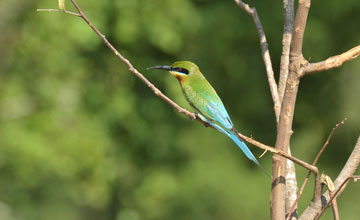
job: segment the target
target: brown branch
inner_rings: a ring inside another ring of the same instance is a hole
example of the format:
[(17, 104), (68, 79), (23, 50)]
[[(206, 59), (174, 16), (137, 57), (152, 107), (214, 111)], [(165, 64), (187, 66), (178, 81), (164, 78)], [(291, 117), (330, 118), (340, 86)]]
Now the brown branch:
[[(282, 103), (278, 126), (278, 131), (276, 141), (276, 148), (285, 152), (287, 152), (290, 144), (290, 139), (293, 132), (292, 127), (295, 105), (300, 79), (299, 75), (304, 71), (304, 64), (306, 63), (302, 55), (302, 49), (303, 37), (306, 25), (308, 12), (310, 7), (310, 0), (300, 0), (297, 9), (291, 43), (290, 54), (290, 68)], [(274, 185), (272, 189), (271, 200), (271, 217), (273, 220), (284, 219), (285, 212), (286, 188), (285, 181), (278, 181), (278, 184)], [(285, 178), (286, 169), (286, 160), (275, 155), (273, 157), (273, 180)], [(315, 176), (316, 192), (319, 187), (318, 175)]]
[(294, 57), (302, 56), (302, 52), (303, 38), (305, 30), (307, 19), (309, 9), (311, 4), (311, 0), (299, 0), (298, 6), (296, 14), (292, 40), (291, 45), (291, 50), (290, 55)]
[(238, 134), (241, 138), (247, 142), (252, 144), (256, 146), (261, 149), (268, 151), (281, 156), (294, 162), (303, 167), (307, 169), (315, 174), (318, 174), (318, 170), (317, 167), (314, 166), (307, 163), (280, 150), (264, 144), (246, 136), (240, 133), (238, 133)]
[[(320, 157), (329, 143), (334, 133), (337, 128), (344, 124), (347, 119), (348, 118), (344, 118), (342, 121), (335, 125), (335, 127), (333, 128), (323, 146), (316, 156), (312, 165), (315, 166)], [(291, 216), (290, 213), (292, 213), (295, 209), (297, 205), (298, 201), (301, 196), (306, 185), (309, 179), (311, 173), (309, 171), (303, 183), (295, 201), (292, 206), (288, 215), (286, 219), (289, 220)]]
[(359, 45), (339, 55), (333, 56), (329, 58), (324, 61), (313, 63), (309, 63), (306, 67), (304, 74), (307, 75), (311, 74), (328, 70), (333, 68), (340, 67), (344, 63), (352, 60), (356, 58), (360, 55), (360, 45)]
[(294, 23), (294, 0), (284, 0), (283, 3), (284, 3), (283, 8), (284, 6), (284, 29), (282, 41), (282, 53), (280, 65), (279, 83), (278, 90), (280, 101), (281, 102), (282, 102), (285, 90), (286, 83), (289, 71), (290, 53), (290, 46), (291, 42)]
[(234, 0), (236, 4), (246, 12), (252, 17), (257, 29), (260, 41), (261, 48), (262, 54), (266, 69), (268, 81), (270, 88), (271, 93), (274, 104), (274, 108), (276, 119), (277, 123), (278, 122), (280, 111), (281, 102), (279, 97), (277, 85), (274, 77), (274, 73), (271, 60), (267, 42), (265, 34), (263, 30), (261, 22), (258, 15), (255, 7), (251, 7), (247, 4), (240, 0)]
[(329, 144), (332, 137), (334, 133), (337, 128), (344, 124), (347, 119), (348, 118), (344, 118), (342, 121), (335, 125), (335, 126), (330, 133), (326, 141), (321, 149), (317, 155), (313, 163), (313, 165), (315, 165), (324, 151), (325, 149), (328, 145)]
[[(347, 182), (345, 182), (349, 177), (353, 176), (360, 163), (360, 135), (355, 146), (351, 154), (342, 170), (336, 179), (334, 183), (335, 189), (336, 191), (341, 190), (337, 193), (341, 193), (344, 189), (346, 185)], [(313, 219), (321, 212), (322, 208), (321, 203), (320, 206), (318, 204), (310, 203), (310, 204), (302, 214), (299, 220), (308, 220)], [(330, 193), (326, 192), (322, 194), (322, 198), (325, 202), (330, 200), (329, 194)]]
[[(290, 55), (290, 47), (294, 22), (294, 0), (283, 0), (283, 7), (284, 29), (282, 41), (282, 53), (281, 57), (279, 78), (278, 87), (278, 91), (279, 95), (280, 103), (282, 103), (289, 71)], [(290, 216), (292, 216), (292, 219), (297, 219), (298, 214), (296, 208), (291, 211), (291, 205), (295, 203), (298, 188), (297, 184), (296, 173), (295, 167), (293, 162), (287, 159), (286, 166), (286, 172), (285, 179), (286, 183), (285, 202), (285, 213), (289, 213)], [(288, 154), (291, 155), (291, 151), (289, 146), (288, 150)]]
[(351, 176), (347, 177), (336, 191), (331, 198), (323, 208), (319, 214), (318, 214), (314, 220), (318, 220), (324, 212), (330, 205), (335, 198), (344, 190), (349, 180), (352, 179), (353, 179), (355, 183), (356, 181), (360, 180), (360, 176)]

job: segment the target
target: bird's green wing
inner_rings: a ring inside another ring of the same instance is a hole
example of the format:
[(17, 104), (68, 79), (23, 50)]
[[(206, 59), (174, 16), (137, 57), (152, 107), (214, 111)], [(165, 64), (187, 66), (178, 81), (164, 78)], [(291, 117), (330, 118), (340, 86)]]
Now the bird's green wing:
[(230, 130), (233, 128), (233, 124), (221, 100), (215, 91), (207, 81), (202, 81), (201, 83), (197, 83), (196, 87), (188, 85), (183, 86), (183, 91), (186, 98), (192, 107), (207, 118), (218, 123), (223, 127)]

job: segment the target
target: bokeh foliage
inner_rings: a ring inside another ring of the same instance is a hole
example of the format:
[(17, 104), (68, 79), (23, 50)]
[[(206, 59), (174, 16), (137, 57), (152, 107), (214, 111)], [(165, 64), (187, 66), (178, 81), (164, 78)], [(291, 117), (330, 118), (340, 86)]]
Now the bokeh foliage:
[[(111, 219), (122, 220), (157, 219), (269, 219), (270, 182), (254, 164), (247, 160), (228, 138), (181, 115), (158, 98), (120, 63), (85, 23), (76, 17), (58, 13), (37, 13), (35, 8), (56, 8), (56, 0), (1, 0), (0, 5), (0, 137), (0, 220), (35, 219)], [(159, 88), (181, 105), (189, 108), (183, 98), (176, 80), (166, 73), (146, 70), (149, 66), (171, 63), (176, 60), (191, 60), (198, 64), (221, 96), (238, 130), (270, 145), (274, 145), (276, 129), (272, 103), (255, 27), (250, 17), (231, 1), (191, 0), (156, 0), (78, 1), (79, 4), (91, 20), (124, 55)], [(336, 132), (331, 143), (319, 162), (319, 168), (335, 178), (352, 150), (360, 130), (360, 88), (359, 59), (340, 68), (304, 78), (301, 85), (295, 114), (293, 139), (291, 143), (294, 155), (308, 162), (312, 161), (333, 126), (345, 117), (350, 119)], [(360, 5), (358, 0), (345, 0), (325, 2), (314, 1), (310, 10), (309, 19), (304, 41), (304, 56), (312, 61), (319, 61), (348, 49), (360, 43)], [(282, 1), (248, 1), (252, 5), (256, 6), (268, 38), (274, 69), (278, 74), (281, 52), (282, 20)], [(359, 185), (350, 184), (338, 201), (341, 215), (344, 219), (355, 219), (359, 214)], [(301, 212), (310, 200), (313, 187), (309, 185), (299, 207)], [(259, 160), (267, 170), (271, 171), (271, 153)], [(303, 168), (297, 167), (300, 183), (307, 173)], [(261, 151), (251, 146), (254, 154), (259, 155)], [(72, 8), (67, 1), (67, 9)]]

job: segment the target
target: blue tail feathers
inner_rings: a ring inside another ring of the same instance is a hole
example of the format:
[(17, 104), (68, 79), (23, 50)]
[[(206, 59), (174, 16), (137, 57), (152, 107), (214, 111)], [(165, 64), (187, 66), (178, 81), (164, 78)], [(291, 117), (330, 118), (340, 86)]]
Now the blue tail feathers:
[(233, 130), (226, 130), (222, 127), (200, 114), (196, 114), (200, 119), (209, 124), (214, 128), (222, 133), (223, 133), (230, 137), (238, 146), (250, 160), (252, 160), (256, 165), (260, 167), (265, 174), (271, 178), (271, 177), (267, 172), (260, 164), (256, 159), (255, 157), (245, 143), (238, 137), (237, 133)]
[(230, 131), (232, 132), (226, 132), (226, 133), (238, 146), (250, 160), (252, 160), (255, 164), (261, 168), (266, 175), (270, 177), (270, 176), (267, 172), (260, 164), (250, 150), (247, 146), (238, 136), (234, 131)]

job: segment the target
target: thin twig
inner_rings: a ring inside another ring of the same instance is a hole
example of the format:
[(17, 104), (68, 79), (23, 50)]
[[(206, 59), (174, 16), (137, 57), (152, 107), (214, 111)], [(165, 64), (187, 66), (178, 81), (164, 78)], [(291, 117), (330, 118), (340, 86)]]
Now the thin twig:
[(267, 42), (265, 34), (263, 30), (261, 22), (258, 15), (255, 7), (252, 8), (247, 4), (240, 0), (234, 0), (236, 4), (251, 16), (252, 16), (254, 22), (256, 26), (259, 36), (260, 44), (262, 52), (262, 56), (265, 64), (267, 75), (268, 81), (270, 88), (271, 93), (274, 104), (274, 108), (276, 119), (277, 123), (278, 121), (280, 112), (281, 104), (278, 92), (278, 88), (274, 77), (274, 73), (271, 60)]
[(80, 14), (65, 10), (57, 9), (37, 9), (37, 12), (59, 12), (68, 14), (80, 17), (82, 16)]
[(265, 151), (258, 157), (261, 158), (267, 153), (267, 149), (265, 149)]
[[(341, 122), (337, 123), (332, 129), (328, 137), (323, 146), (316, 156), (312, 165), (315, 166), (320, 157), (329, 143), (334, 133), (337, 128), (344, 124), (347, 119), (348, 118), (344, 118)], [(306, 185), (309, 179), (311, 173), (309, 171), (302, 185), (295, 201), (293, 204), (287, 217), (286, 220), (289, 220), (291, 216), (291, 214), (295, 209), (297, 205), (298, 201), (301, 196)]]
[(360, 180), (360, 176), (352, 176), (354, 175), (347, 177), (336, 191), (334, 194), (323, 208), (319, 214), (318, 214), (314, 220), (318, 220), (324, 212), (330, 205), (331, 203), (344, 189), (349, 180), (353, 179), (354, 181), (355, 182), (359, 180)]
[(334, 192), (329, 190), (329, 196), (334, 198), (332, 202), (331, 203), (332, 208), (333, 212), (334, 220), (339, 220), (339, 214), (338, 207), (336, 199)]
[(307, 75), (311, 74), (328, 70), (333, 68), (340, 67), (344, 63), (352, 60), (356, 58), (360, 55), (360, 45), (359, 45), (339, 55), (333, 56), (329, 58), (324, 61), (313, 63), (309, 63), (306, 67), (304, 74)]
[(344, 124), (347, 119), (348, 118), (344, 118), (341, 122), (337, 123), (330, 133), (326, 141), (321, 149), (317, 155), (313, 163), (313, 165), (315, 165), (324, 151), (325, 149), (328, 145), (334, 133), (337, 128)]
[(317, 167), (314, 166), (307, 163), (280, 150), (267, 145), (261, 143), (240, 133), (237, 134), (244, 140), (260, 148), (281, 156), (294, 162), (303, 167), (307, 169), (315, 174), (318, 174), (318, 170)]

